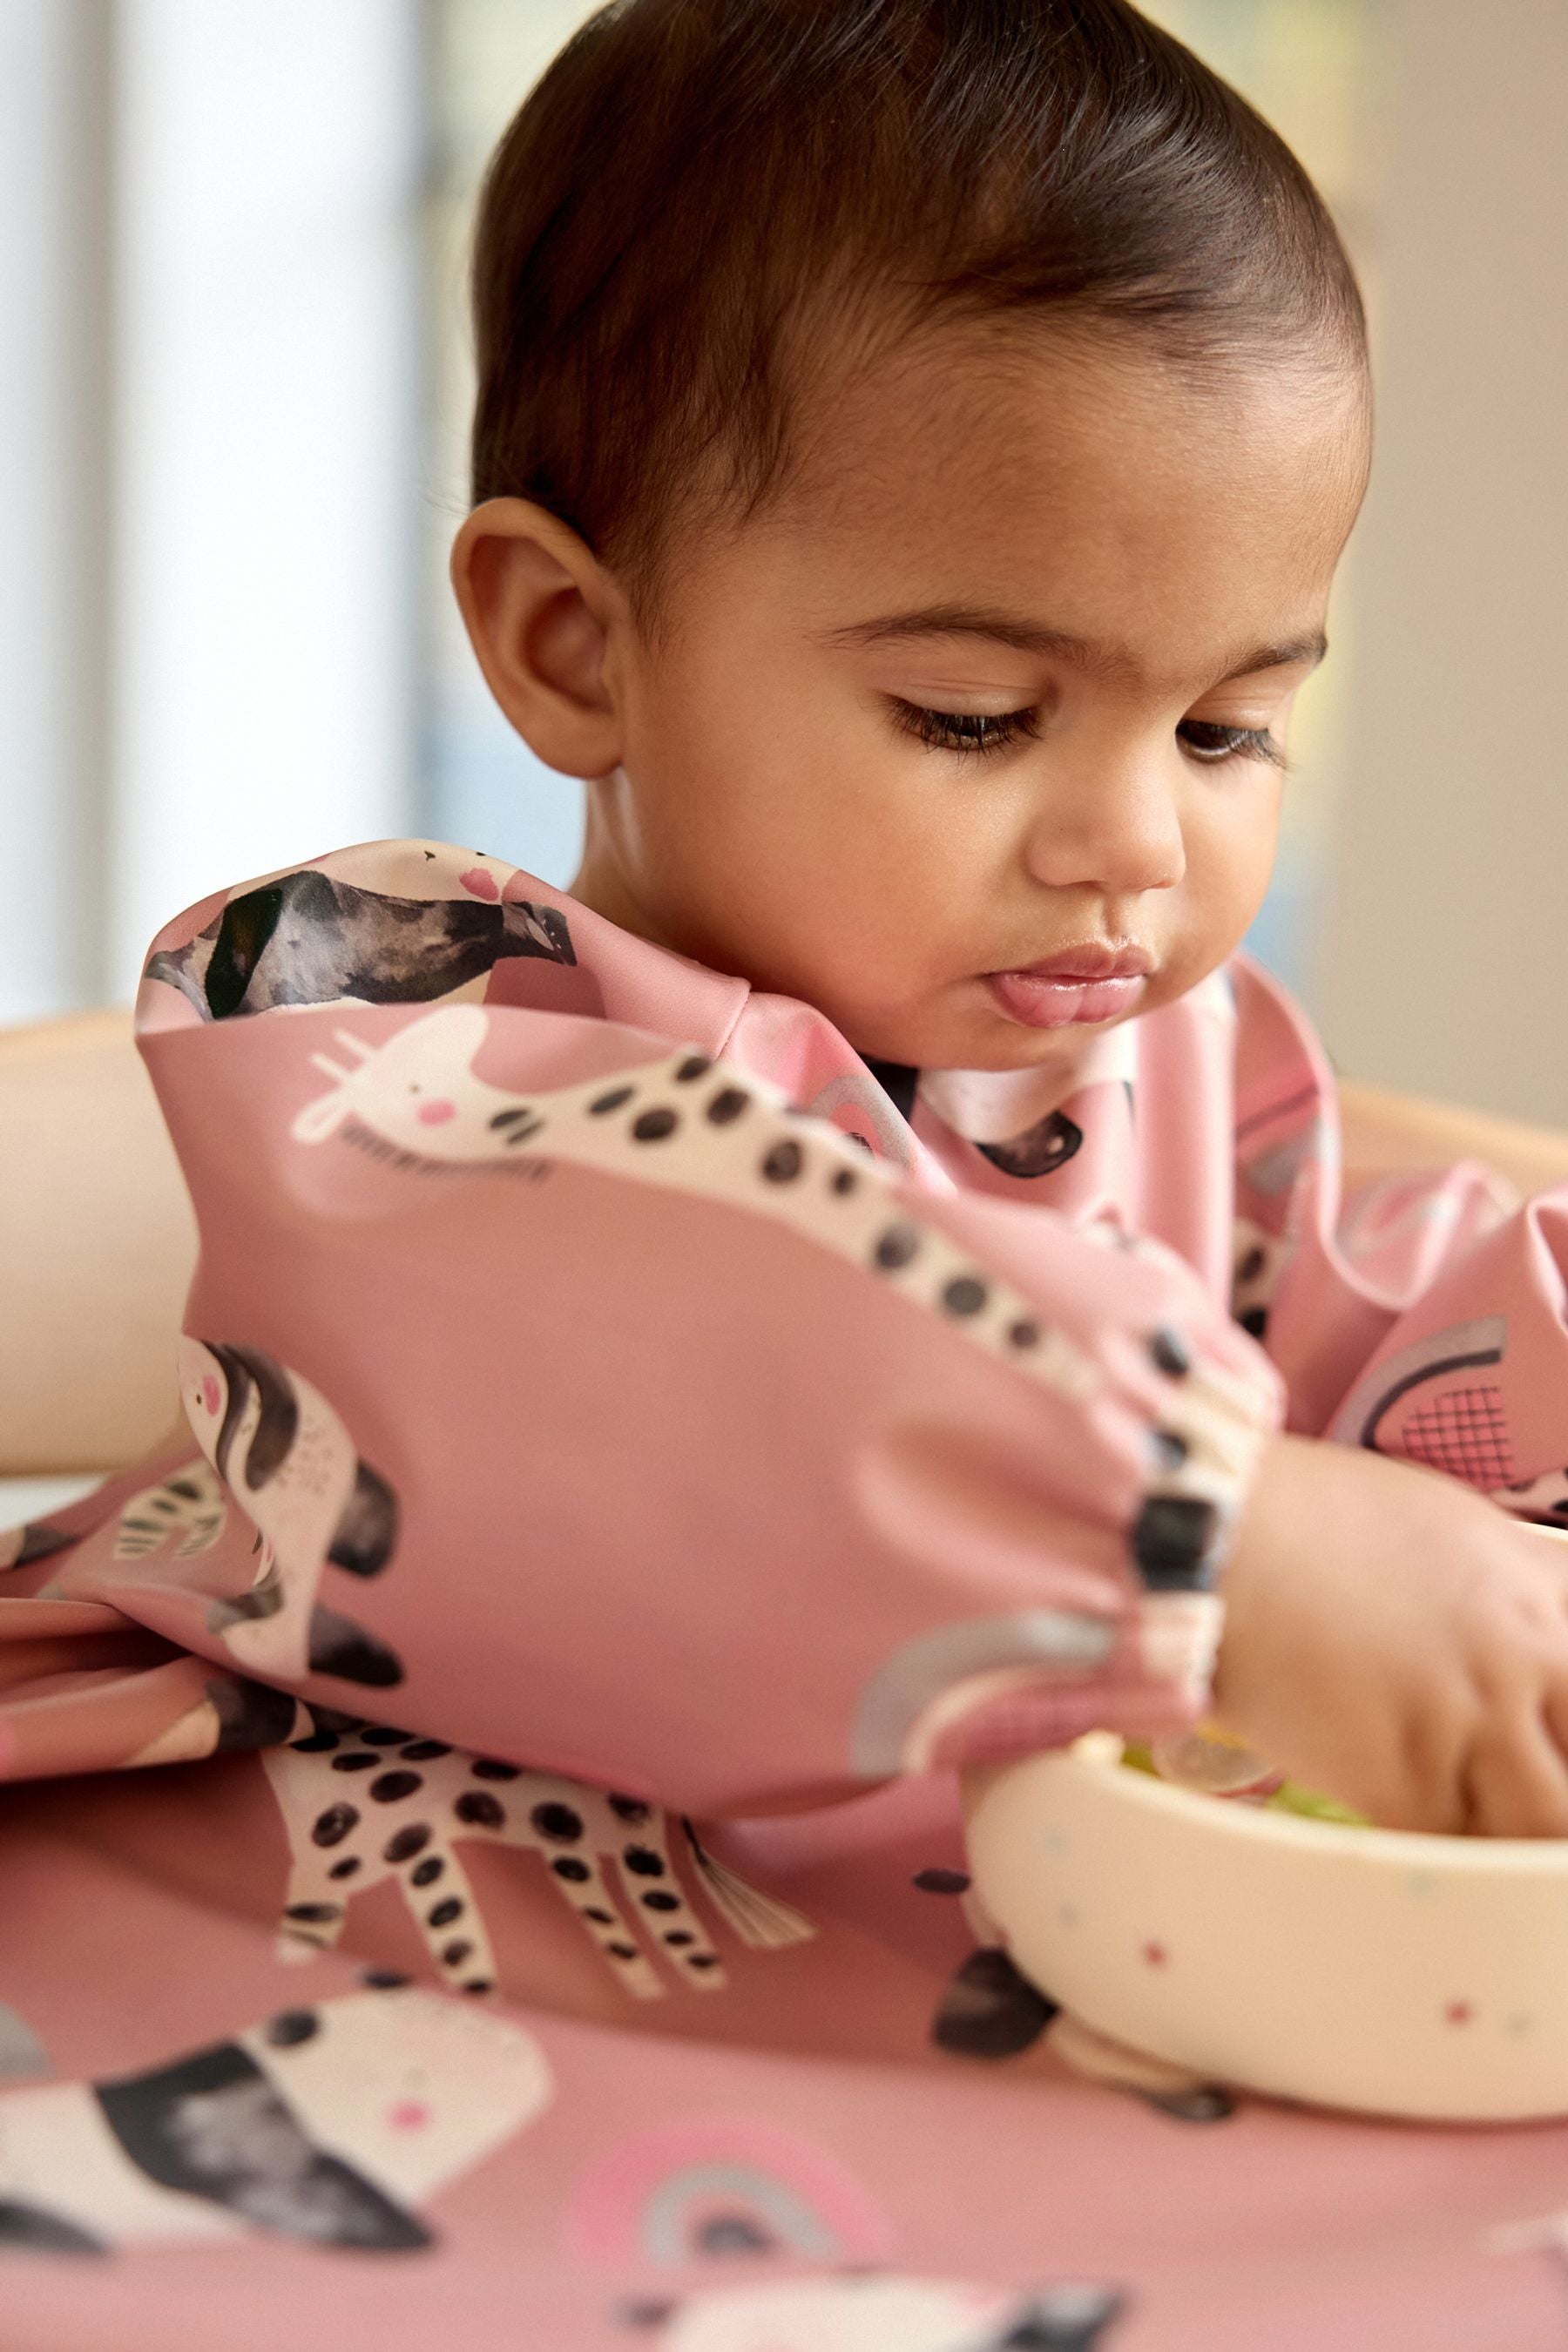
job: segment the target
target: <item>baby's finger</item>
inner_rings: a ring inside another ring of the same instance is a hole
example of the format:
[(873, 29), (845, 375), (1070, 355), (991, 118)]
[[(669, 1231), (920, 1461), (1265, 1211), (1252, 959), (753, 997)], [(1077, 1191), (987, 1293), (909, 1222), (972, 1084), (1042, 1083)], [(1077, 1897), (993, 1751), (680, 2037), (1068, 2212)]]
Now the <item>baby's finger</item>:
[(1464, 1771), (1467, 1832), (1494, 1837), (1568, 1838), (1568, 1757), (1554, 1727), (1537, 1713), (1526, 1712), (1475, 1736)]

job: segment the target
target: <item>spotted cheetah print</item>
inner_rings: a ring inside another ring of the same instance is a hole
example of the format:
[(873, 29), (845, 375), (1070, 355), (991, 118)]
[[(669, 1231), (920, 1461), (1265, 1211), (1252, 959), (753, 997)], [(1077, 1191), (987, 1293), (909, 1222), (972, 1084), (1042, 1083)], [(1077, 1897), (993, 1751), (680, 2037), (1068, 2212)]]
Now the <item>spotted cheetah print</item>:
[(455, 1749), (389, 1727), (355, 1722), (317, 1711), (321, 1727), (262, 1759), (289, 1832), (293, 1860), (279, 1939), (282, 1958), (299, 1960), (337, 1943), (352, 1897), (389, 1879), (397, 1885), (445, 1982), (469, 1994), (489, 1993), (498, 1979), (492, 1946), (458, 1847), (475, 1840), (533, 1854), (625, 1991), (638, 2000), (661, 1998), (668, 1990), (661, 1968), (699, 1990), (716, 1990), (727, 1982), (723, 1962), (677, 1867), (677, 1851), (710, 1906), (749, 1947), (781, 1948), (807, 1939), (815, 1931), (799, 1914), (744, 1883), (706, 1853), (690, 1831), (646, 1801)]

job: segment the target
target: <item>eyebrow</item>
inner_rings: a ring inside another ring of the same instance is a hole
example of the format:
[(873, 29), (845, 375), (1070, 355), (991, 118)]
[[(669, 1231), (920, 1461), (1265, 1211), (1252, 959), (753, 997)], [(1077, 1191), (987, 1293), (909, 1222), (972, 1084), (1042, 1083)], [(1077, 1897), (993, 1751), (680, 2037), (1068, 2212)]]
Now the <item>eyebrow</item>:
[[(1054, 656), (1085, 673), (1115, 682), (1142, 682), (1143, 674), (1138, 661), (1123, 648), (1102, 644), (998, 609), (956, 605), (939, 605), (884, 616), (826, 633), (821, 642), (830, 646), (856, 647), (923, 637), (975, 637), (1018, 651)], [(1307, 661), (1316, 666), (1328, 651), (1327, 635), (1321, 631), (1297, 639), (1258, 646), (1248, 650), (1217, 683)]]

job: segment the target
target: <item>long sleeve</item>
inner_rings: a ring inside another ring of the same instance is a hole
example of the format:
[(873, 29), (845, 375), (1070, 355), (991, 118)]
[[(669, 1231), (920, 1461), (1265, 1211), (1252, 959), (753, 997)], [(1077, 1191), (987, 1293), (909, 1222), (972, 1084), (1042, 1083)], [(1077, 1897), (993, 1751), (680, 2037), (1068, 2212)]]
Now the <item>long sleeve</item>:
[[(51, 1566), (50, 1592), (113, 1606), (183, 1649), (328, 1708), (378, 1706), (432, 1737), (721, 1814), (848, 1793), (897, 1772), (1055, 1744), (1099, 1723), (1148, 1734), (1188, 1722), (1203, 1702), (1219, 1622), (1215, 1583), (1258, 1444), (1281, 1408), (1268, 1365), (1173, 1253), (1084, 1232), (1046, 1209), (922, 1187), (698, 1038), (500, 1001), (285, 1003), (253, 1018), (195, 1019), (165, 947), (143, 1045), (196, 1204), (203, 1255), (186, 1319), (183, 1389), (195, 1439), (183, 1477), (210, 1513), (199, 1537), (160, 1544), (156, 1502), (137, 1504), (147, 1537), (106, 1525)], [(566, 929), (531, 909), (545, 963)]]
[(1333, 1082), (1307, 1025), (1279, 985), (1249, 969), (1241, 972), (1242, 1017), (1239, 1045), (1237, 1311), (1278, 1363), (1289, 1388), (1291, 1428), (1419, 1462), (1474, 1485), (1519, 1515), (1563, 1524), (1568, 1516), (1568, 1187), (1557, 1187), (1521, 1205), (1496, 1173), (1472, 1160), (1441, 1171), (1384, 1176), (1343, 1195)]

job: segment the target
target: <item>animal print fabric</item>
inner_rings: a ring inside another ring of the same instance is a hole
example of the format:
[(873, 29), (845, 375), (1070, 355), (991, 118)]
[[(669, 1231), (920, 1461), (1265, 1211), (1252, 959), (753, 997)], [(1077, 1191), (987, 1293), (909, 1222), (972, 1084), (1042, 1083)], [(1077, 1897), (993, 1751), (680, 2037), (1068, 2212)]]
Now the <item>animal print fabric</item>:
[(138, 1013), (142, 1046), (196, 1204), (205, 1244), (178, 1356), (179, 1426), (166, 1446), (72, 1507), (0, 1540), (0, 2330), (7, 2352), (167, 2352), (171, 2310), (224, 2352), (460, 2344), (489, 2352), (1319, 2352), (1325, 2344), (1556, 2346), (1565, 2319), (1556, 2221), (1568, 2136), (1554, 2129), (1445, 2136), (1289, 2113), (1114, 2050), (1020, 1977), (968, 1891), (952, 1768), (1057, 1743), (1100, 1723), (1152, 1737), (1194, 1718), (1219, 1629), (1225, 1550), (1263, 1434), (1289, 1425), (1434, 1464), (1526, 1517), (1568, 1521), (1563, 1198), (1518, 1206), (1479, 1168), (1340, 1194), (1331, 1080), (1298, 1013), (1247, 963), (1100, 1042), (1059, 1104), (1030, 1076), (868, 1066), (815, 1010), (649, 947), (525, 873), (432, 843), (347, 850), (204, 901), (154, 941)]

